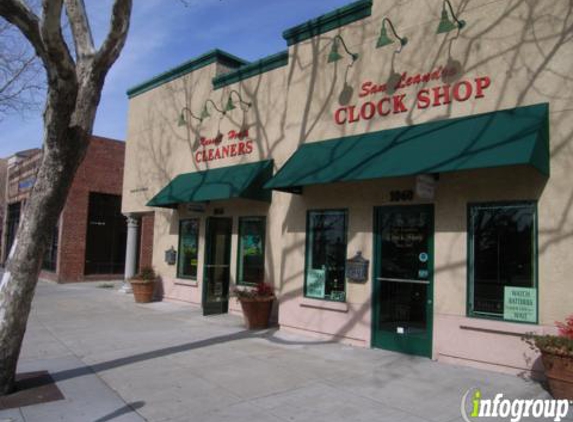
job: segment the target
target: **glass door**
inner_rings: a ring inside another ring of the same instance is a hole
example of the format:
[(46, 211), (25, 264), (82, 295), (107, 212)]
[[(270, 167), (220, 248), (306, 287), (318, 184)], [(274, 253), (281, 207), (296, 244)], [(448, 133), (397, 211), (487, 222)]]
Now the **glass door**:
[(228, 304), (230, 272), (232, 218), (207, 218), (206, 241), (206, 253), (204, 271), (203, 306), (203, 315), (221, 314), (228, 312)]
[(374, 272), (372, 346), (400, 352), (430, 357), (432, 349), (433, 277), (433, 258), (434, 214), (432, 205), (415, 205), (415, 206), (381, 207), (375, 209), (375, 253)]

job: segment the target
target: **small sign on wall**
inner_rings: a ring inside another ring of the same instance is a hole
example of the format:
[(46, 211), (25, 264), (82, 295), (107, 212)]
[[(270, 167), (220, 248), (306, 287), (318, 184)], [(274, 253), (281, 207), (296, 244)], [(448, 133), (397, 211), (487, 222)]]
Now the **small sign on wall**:
[(206, 207), (204, 204), (196, 203), (189, 203), (187, 204), (186, 205), (186, 211), (189, 212), (203, 213), (206, 211)]
[(506, 285), (504, 292), (504, 320), (533, 323), (537, 323), (537, 289), (533, 288), (511, 287)]
[(177, 260), (177, 253), (173, 246), (171, 246), (171, 248), (165, 251), (165, 262), (169, 265), (175, 265), (175, 264)]
[(368, 278), (369, 261), (363, 258), (360, 250), (354, 257), (346, 261), (346, 273), (345, 275), (349, 282), (362, 283), (366, 282)]
[(320, 298), (324, 298), (325, 294), (325, 277), (326, 273), (325, 269), (312, 269), (307, 271), (306, 295), (309, 297)]
[(416, 177), (416, 187), (415, 185), (416, 196), (421, 199), (428, 200), (433, 200), (435, 196), (436, 182), (435, 178), (431, 175), (427, 175), (423, 174)]

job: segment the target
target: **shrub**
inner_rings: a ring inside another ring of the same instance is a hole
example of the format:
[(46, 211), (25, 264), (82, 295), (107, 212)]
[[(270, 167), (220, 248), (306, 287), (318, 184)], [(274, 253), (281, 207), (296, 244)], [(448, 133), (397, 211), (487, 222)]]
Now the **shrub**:
[(559, 322), (556, 323), (557, 328), (558, 326), (560, 336), (573, 340), (573, 315), (569, 315), (571, 316), (567, 317), (565, 323)]
[(528, 344), (529, 344), (532, 350), (537, 350), (544, 353), (573, 358), (573, 314), (567, 318), (565, 323), (557, 322), (556, 325), (559, 329), (559, 335), (538, 335), (531, 333), (526, 334), (522, 339)]
[(153, 268), (151, 267), (144, 267), (140, 269), (139, 273), (134, 276), (133, 279), (148, 282), (153, 282), (156, 280), (157, 276)]
[(275, 297), (273, 287), (269, 283), (261, 282), (256, 285), (252, 287), (235, 287), (233, 290), (233, 295), (239, 299), (262, 299), (271, 298)]

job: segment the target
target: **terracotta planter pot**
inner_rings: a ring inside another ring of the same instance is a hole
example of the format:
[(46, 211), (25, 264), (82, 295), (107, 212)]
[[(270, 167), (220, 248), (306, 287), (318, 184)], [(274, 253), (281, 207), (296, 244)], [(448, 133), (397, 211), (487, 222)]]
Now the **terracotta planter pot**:
[(545, 370), (545, 374), (549, 384), (550, 391), (555, 399), (562, 399), (573, 400), (573, 358), (556, 355), (542, 352), (542, 359)]
[(135, 299), (135, 302), (140, 303), (147, 303), (152, 302), (153, 297), (155, 288), (155, 282), (150, 282), (138, 280), (131, 280), (130, 282), (133, 290), (133, 294)]
[(248, 329), (263, 329), (269, 327), (269, 320), (272, 308), (272, 304), (274, 300), (274, 296), (269, 298), (247, 299), (243, 298), (239, 299), (243, 312), (246, 325)]

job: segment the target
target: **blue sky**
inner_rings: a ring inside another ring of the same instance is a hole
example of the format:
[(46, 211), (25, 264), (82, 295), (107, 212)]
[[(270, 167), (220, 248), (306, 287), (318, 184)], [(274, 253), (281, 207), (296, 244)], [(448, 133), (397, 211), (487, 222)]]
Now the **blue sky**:
[[(185, 0), (186, 6), (182, 0), (135, 0), (129, 37), (125, 49), (107, 77), (94, 128), (94, 134), (124, 140), (126, 135), (127, 112), (128, 102), (126, 94), (127, 89), (142, 82), (151, 77), (214, 48), (219, 48), (250, 61), (287, 49), (282, 35), (284, 30), (347, 4), (353, 0)], [(0, 143), (0, 157), (6, 157), (19, 150), (40, 146), (42, 141), (41, 111), (23, 116), (9, 116), (0, 123), (0, 133), (4, 134)], [(87, 0), (87, 5), (96, 43), (101, 43), (109, 23), (111, 0)]]

